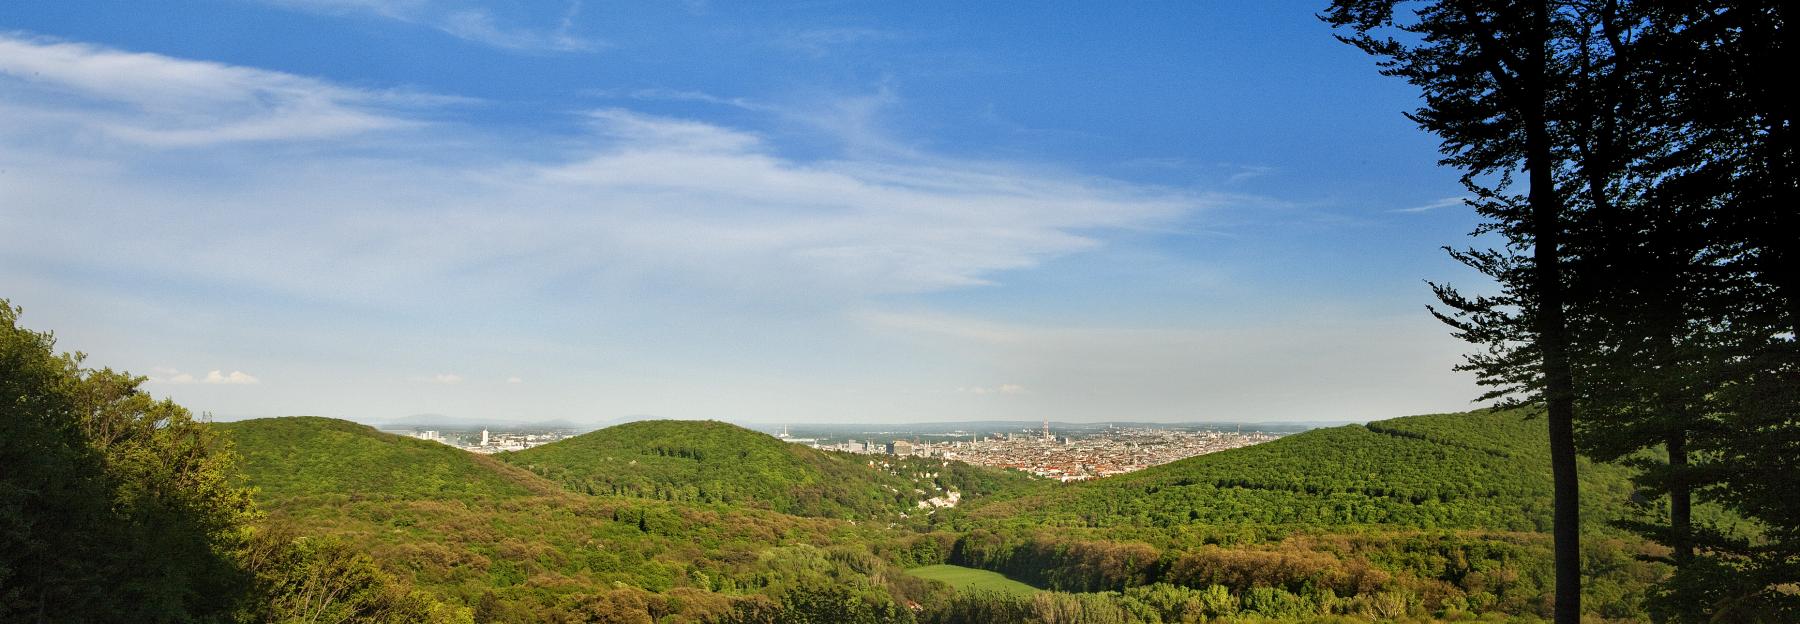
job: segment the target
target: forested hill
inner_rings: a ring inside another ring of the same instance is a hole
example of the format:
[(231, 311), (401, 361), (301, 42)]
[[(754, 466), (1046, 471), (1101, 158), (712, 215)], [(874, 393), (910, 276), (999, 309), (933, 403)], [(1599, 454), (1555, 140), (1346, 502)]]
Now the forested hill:
[(783, 441), (766, 434), (715, 421), (662, 421), (622, 424), (536, 448), (495, 456), (501, 460), (528, 469), (580, 493), (757, 507), (800, 515), (842, 518), (866, 518), (915, 511), (916, 502), (952, 490), (975, 494), (1026, 481), (1023, 476), (951, 462), (855, 457), (830, 453)]
[[(341, 544), (370, 558), (351, 563), (380, 568), (431, 598), (465, 610), (459, 617), (410, 619), (383, 612), (334, 622), (650, 622), (650, 612), (667, 622), (718, 621), (736, 609), (771, 610), (787, 592), (828, 591), (838, 602), (824, 603), (833, 611), (882, 609), (898, 613), (898, 600), (928, 601), (934, 590), (871, 553), (875, 546), (901, 533), (883, 525), (794, 516), (754, 509), (579, 494), (515, 466), (442, 444), (382, 433), (360, 424), (325, 418), (287, 417), (210, 425), (234, 441), (246, 483), (261, 488), (256, 497), (268, 511), (267, 531), (305, 536), (310, 544)], [(295, 591), (312, 591), (318, 582), (303, 576)], [(308, 593), (307, 600), (331, 601)]]
[(367, 426), (343, 420), (318, 417), (281, 417), (212, 424), (232, 441), (241, 459), (243, 480), (260, 490), (258, 498), (269, 505), (304, 497), (331, 496), (419, 499), (505, 498), (556, 490), (556, 486), (517, 468), (443, 444), (384, 433)]
[[(1518, 410), (1416, 416), (1310, 431), (1260, 445), (1200, 456), (1133, 473), (971, 509), (973, 518), (1078, 527), (1152, 527), (1166, 529), (1191, 525), (1328, 526), (1380, 525), (1413, 528), (1473, 528), (1524, 531), (1548, 530), (1550, 518), (1551, 483), (1546, 455), (1548, 433), (1543, 420)], [(1623, 467), (1582, 463), (1583, 497), (1591, 511), (1586, 518), (1595, 526), (1615, 516), (1630, 493)]]

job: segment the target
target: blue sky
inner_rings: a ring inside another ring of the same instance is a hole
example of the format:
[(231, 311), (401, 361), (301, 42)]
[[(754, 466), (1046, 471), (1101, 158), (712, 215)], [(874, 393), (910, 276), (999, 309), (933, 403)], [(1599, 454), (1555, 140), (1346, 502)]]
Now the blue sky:
[(1469, 408), (1475, 385), (1450, 369), (1464, 348), (1426, 315), (1427, 279), (1479, 284), (1437, 248), (1464, 244), (1473, 224), (1452, 171), (1435, 166), (1435, 142), (1403, 119), (1414, 92), (1332, 37), (1308, 3), (956, 3), (466, 2), (454, 0), (215, 0), (144, 3), (13, 0), (0, 11), (0, 295), (25, 308), (26, 324), (56, 331), (62, 347), (151, 377), (150, 390), (223, 418), (313, 413), (376, 422), (422, 413), (500, 420), (671, 417), (771, 422), (967, 420), (1355, 420)]

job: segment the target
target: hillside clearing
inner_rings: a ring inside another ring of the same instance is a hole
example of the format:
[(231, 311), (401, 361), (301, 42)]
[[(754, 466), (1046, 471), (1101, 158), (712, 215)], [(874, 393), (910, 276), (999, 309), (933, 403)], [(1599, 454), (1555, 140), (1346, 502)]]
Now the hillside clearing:
[(999, 573), (949, 564), (940, 564), (908, 569), (906, 573), (913, 576), (946, 583), (960, 591), (987, 591), (1013, 595), (1027, 596), (1042, 590), (1009, 578)]

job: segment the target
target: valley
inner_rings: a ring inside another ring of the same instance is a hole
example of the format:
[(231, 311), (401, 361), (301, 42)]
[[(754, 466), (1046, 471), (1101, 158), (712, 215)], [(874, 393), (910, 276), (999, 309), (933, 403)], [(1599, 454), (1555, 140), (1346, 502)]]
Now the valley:
[[(324, 418), (282, 418), (217, 424), (241, 459), (244, 480), (275, 522), (299, 533), (333, 538), (369, 554), (380, 567), (449, 605), (469, 609), (477, 621), (551, 621), (576, 616), (612, 621), (731, 621), (730, 616), (794, 621), (823, 600), (850, 600), (864, 621), (957, 621), (972, 609), (1033, 614), (1035, 609), (1079, 609), (1110, 621), (1305, 621), (1324, 614), (1364, 621), (1395, 618), (1452, 619), (1484, 613), (1541, 618), (1548, 565), (1548, 477), (1539, 467), (1543, 423), (1528, 412), (1486, 412), (1412, 417), (1317, 430), (1104, 479), (1069, 484), (940, 459), (911, 458), (874, 462), (867, 456), (820, 451), (720, 422), (646, 421), (611, 427), (521, 452), (485, 456)], [(1606, 524), (1630, 512), (1623, 469), (1589, 464), (1583, 476), (1591, 493), (1589, 551), (1598, 603), (1625, 617), (1660, 569), (1635, 559), (1656, 550)], [(920, 514), (917, 500), (957, 492), (963, 504)]]

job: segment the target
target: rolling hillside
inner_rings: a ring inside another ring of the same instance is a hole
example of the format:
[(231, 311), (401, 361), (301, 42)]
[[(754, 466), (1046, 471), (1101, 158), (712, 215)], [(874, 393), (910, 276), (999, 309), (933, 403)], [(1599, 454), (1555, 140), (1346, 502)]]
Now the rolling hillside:
[(533, 449), (497, 455), (498, 459), (532, 471), (580, 493), (762, 508), (799, 515), (840, 518), (866, 518), (914, 511), (917, 502), (950, 489), (976, 495), (1027, 482), (1024, 476), (950, 462), (845, 456), (788, 443), (768, 435), (717, 421), (643, 421), (618, 425)]
[[(387, 434), (352, 422), (318, 417), (287, 417), (215, 424), (240, 454), (241, 480), (258, 488), (257, 502), (270, 512), (265, 530), (346, 544), (354, 552), (367, 553), (379, 566), (441, 600), (470, 608), (476, 622), (639, 621), (646, 609), (677, 616), (670, 621), (702, 621), (737, 608), (766, 609), (791, 589), (825, 587), (891, 604), (890, 591), (911, 591), (903, 596), (925, 601), (935, 590), (869, 553), (869, 544), (883, 543), (898, 533), (875, 525), (800, 517), (735, 506), (712, 506), (574, 493), (518, 467), (441, 444)], [(896, 581), (884, 584), (866, 576), (872, 570)]]
[[(1298, 621), (1326, 611), (1377, 621), (1403, 612), (1451, 619), (1470, 612), (1542, 615), (1549, 586), (1548, 493), (1542, 422), (1513, 411), (1402, 418), (1315, 431), (1098, 481), (1065, 485), (949, 462), (827, 454), (723, 423), (654, 421), (625, 424), (523, 452), (488, 458), (327, 418), (287, 418), (216, 425), (236, 442), (247, 475), (277, 523), (307, 534), (342, 540), (435, 597), (472, 608), (476, 621), (543, 621), (608, 613), (680, 613), (698, 620), (732, 611), (851, 604), (882, 610), (912, 600), (955, 622), (964, 608), (985, 613), (989, 600), (926, 579), (931, 575), (902, 574), (899, 569), (948, 564), (996, 572), (1050, 591), (1122, 594), (1040, 594), (1030, 600), (1221, 617), (1241, 613)], [(1621, 468), (1586, 465), (1591, 605), (1601, 613), (1631, 614), (1661, 569), (1641, 560), (1646, 545), (1600, 526), (1625, 508)], [(947, 487), (976, 494), (962, 507), (926, 519), (912, 506), (924, 493)], [(862, 599), (833, 595), (823, 602), (800, 588), (841, 587)], [(835, 518), (879, 518), (889, 522), (845, 522)]]
[[(1122, 590), (1167, 585), (1202, 590), (1216, 585), (1245, 601), (1267, 601), (1261, 613), (1315, 613), (1322, 604), (1380, 619), (1422, 610), (1450, 619), (1468, 610), (1545, 616), (1550, 576), (1550, 481), (1545, 423), (1523, 411), (1480, 411), (1467, 413), (1417, 416), (1305, 432), (1263, 444), (1190, 458), (1126, 475), (975, 503), (962, 511), (946, 563), (996, 571), (1037, 586), (1064, 591)], [(1581, 463), (1589, 600), (1601, 612), (1631, 614), (1662, 569), (1641, 559), (1654, 548), (1606, 524), (1631, 512), (1625, 468)]]
[(258, 499), (267, 504), (278, 504), (298, 498), (318, 496), (407, 499), (501, 499), (554, 491), (556, 487), (529, 473), (481, 456), (438, 443), (379, 432), (371, 427), (347, 421), (320, 417), (282, 417), (213, 424), (232, 441), (242, 460), (244, 482), (259, 489)]
[[(1521, 411), (1481, 411), (1457, 414), (1416, 416), (1310, 431), (1260, 445), (1190, 458), (1142, 471), (983, 506), (973, 515), (1075, 527), (1181, 527), (1185, 525), (1372, 526), (1415, 529), (1468, 528), (1525, 531), (1548, 530), (1551, 494), (1545, 423)], [(1623, 467), (1582, 463), (1587, 519), (1596, 526), (1615, 516), (1630, 493)]]

